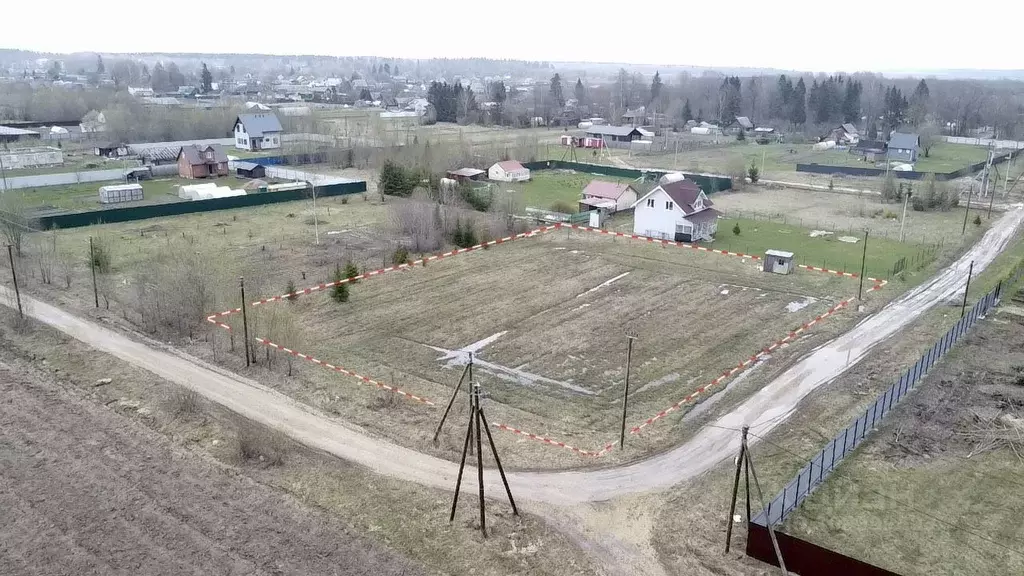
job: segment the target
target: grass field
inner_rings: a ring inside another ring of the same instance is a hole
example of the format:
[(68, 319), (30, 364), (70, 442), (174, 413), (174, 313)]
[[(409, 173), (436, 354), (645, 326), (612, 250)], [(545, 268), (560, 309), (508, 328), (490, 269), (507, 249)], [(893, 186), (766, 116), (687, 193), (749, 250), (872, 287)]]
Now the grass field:
[(1024, 319), (1016, 312), (1003, 311), (981, 322), (967, 339), (931, 370), (919, 389), (882, 422), (869, 440), (786, 521), (785, 529), (795, 535), (902, 574), (938, 574), (1019, 573), (1024, 570), (1024, 557), (1017, 546), (1024, 534), (1018, 520), (1024, 509), (1020, 494), (1019, 419), (1024, 401), (1021, 385), (1024, 356), (1014, 343), (1024, 338)]
[(13, 195), (16, 203), (30, 211), (49, 210), (98, 210), (129, 205), (168, 203), (178, 201), (178, 188), (182, 185), (215, 182), (220, 186), (228, 186), (232, 188), (241, 188), (246, 181), (233, 176), (227, 176), (212, 180), (191, 180), (179, 178), (161, 178), (140, 182), (143, 187), (144, 200), (127, 204), (113, 205), (104, 205), (99, 202), (99, 188), (106, 185), (116, 185), (120, 182), (97, 182), (60, 186), (52, 186), (12, 190), (8, 193)]
[(633, 182), (632, 179), (557, 170), (545, 170), (543, 171), (532, 171), (530, 182), (511, 184), (499, 184), (500, 190), (513, 190), (513, 197), (517, 206), (550, 209), (557, 203), (572, 207), (574, 213), (578, 208), (578, 203), (582, 195), (582, 190), (593, 180), (599, 180), (611, 182)]

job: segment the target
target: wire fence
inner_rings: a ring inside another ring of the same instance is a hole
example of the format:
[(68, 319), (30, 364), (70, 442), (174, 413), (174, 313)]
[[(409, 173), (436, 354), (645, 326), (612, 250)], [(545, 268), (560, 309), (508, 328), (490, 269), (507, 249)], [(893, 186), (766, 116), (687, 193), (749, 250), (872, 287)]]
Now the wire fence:
[(957, 343), (977, 321), (999, 302), (1002, 286), (1013, 286), (1024, 274), (1024, 264), (1018, 266), (1008, 279), (982, 298), (904, 374), (888, 388), (851, 424), (834, 437), (823, 449), (814, 456), (764, 509), (752, 518), (751, 522), (763, 526), (773, 526), (781, 523), (824, 481), (843, 459), (861, 444), (879, 421), (887, 415), (899, 401), (911, 391), (927, 373), (929, 369)]

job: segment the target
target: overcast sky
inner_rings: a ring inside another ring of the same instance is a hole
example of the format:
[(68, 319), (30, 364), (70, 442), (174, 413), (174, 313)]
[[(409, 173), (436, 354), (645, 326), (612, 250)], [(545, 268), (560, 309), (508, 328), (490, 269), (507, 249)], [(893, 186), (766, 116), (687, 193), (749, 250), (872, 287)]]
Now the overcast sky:
[[(987, 69), (1024, 69), (1020, 30), (1024, 17), (1024, 0), (1006, 0), (966, 3), (938, 0), (907, 0), (887, 3), (827, 2), (806, 0), (687, 2), (680, 0), (654, 0), (643, 2), (528, 0), (494, 3), (466, 0), (375, 2), (360, 0), (333, 0), (155, 3), (100, 3), (77, 0), (2, 0), (3, 30), (0, 47), (59, 52), (209, 52), (346, 55), (372, 55), (403, 58), (478, 57), (557, 61), (579, 61), (777, 68), (810, 71), (896, 71), (968, 68)], [(983, 7), (987, 14), (972, 24), (967, 12)]]

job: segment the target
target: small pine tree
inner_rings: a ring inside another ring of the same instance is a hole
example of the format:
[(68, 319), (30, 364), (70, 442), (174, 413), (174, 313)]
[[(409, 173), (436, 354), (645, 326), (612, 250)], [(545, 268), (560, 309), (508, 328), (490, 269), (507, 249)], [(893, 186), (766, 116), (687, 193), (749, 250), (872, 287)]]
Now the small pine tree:
[(359, 271), (357, 265), (350, 261), (345, 264), (344, 273), (346, 278), (350, 279), (350, 283), (355, 282), (354, 278), (359, 276)]
[(980, 215), (976, 215), (973, 221), (974, 226), (980, 226), (982, 223), (982, 219), (981, 221)]
[(393, 265), (398, 265), (408, 263), (409, 259), (409, 254), (408, 249), (404, 246), (400, 245), (394, 252), (392, 257), (392, 261)]
[(757, 183), (760, 175), (759, 170), (754, 161), (752, 160), (747, 172), (748, 177), (752, 183)]
[[(335, 301), (340, 303), (347, 302), (349, 298), (349, 290), (347, 282), (342, 284), (336, 284), (332, 289), (331, 296)], [(337, 264), (333, 276), (333, 282), (338, 282), (344, 279), (341, 267)]]
[(733, 228), (732, 229), (733, 234), (737, 236), (741, 235), (741, 229), (738, 223), (735, 223)]
[(285, 290), (285, 293), (289, 295), (287, 297), (289, 301), (293, 301), (297, 299), (296, 291), (296, 287), (293, 280), (289, 280)]
[(746, 139), (745, 131), (741, 128), (737, 134), (736, 140), (739, 141), (745, 141)]

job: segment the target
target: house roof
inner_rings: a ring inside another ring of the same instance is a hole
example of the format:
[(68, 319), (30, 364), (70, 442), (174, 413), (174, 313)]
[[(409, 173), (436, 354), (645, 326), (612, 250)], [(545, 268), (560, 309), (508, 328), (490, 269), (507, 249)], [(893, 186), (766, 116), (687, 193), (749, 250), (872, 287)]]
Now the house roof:
[(242, 114), (237, 117), (236, 124), (240, 122), (250, 136), (261, 137), (267, 132), (282, 132), (283, 130), (277, 116), (271, 113), (257, 113), (253, 114)]
[[(639, 199), (633, 206), (637, 206), (649, 196), (659, 190), (663, 190), (683, 212), (688, 217), (695, 212), (693, 205), (702, 192), (700, 188), (697, 184), (690, 180), (683, 179), (677, 181), (662, 184), (656, 187)], [(701, 212), (708, 210), (714, 204), (711, 200), (706, 198), (704, 202), (704, 208)], [(718, 211), (713, 211), (716, 215)]]
[(886, 147), (886, 143), (884, 141), (874, 140), (860, 139), (854, 147), (855, 150), (864, 151), (884, 151)]
[(7, 136), (39, 136), (39, 133), (34, 131), (22, 129), (14, 127), (4, 126), (0, 126), (0, 135)]
[(500, 167), (506, 172), (522, 170), (526, 169), (517, 161), (502, 161), (495, 164)]
[(592, 180), (584, 189), (582, 193), (584, 197), (589, 196), (613, 200), (617, 200), (621, 195), (631, 188), (630, 184), (610, 182), (598, 180)]
[(456, 170), (449, 171), (449, 174), (462, 177), (467, 177), (471, 178), (478, 175), (485, 174), (485, 171), (480, 169), (464, 167)]
[(751, 120), (747, 117), (743, 116), (738, 116), (740, 117), (736, 117), (736, 121), (742, 128), (747, 129), (753, 129), (754, 125)]
[(765, 254), (769, 256), (773, 256), (783, 258), (793, 258), (794, 254), (793, 252), (784, 251), (780, 250), (770, 249), (766, 250)]
[(243, 161), (234, 161), (234, 168), (249, 171), (253, 170), (263, 165), (255, 162)]
[(894, 132), (892, 135), (889, 142), (889, 148), (906, 149), (917, 149), (919, 145), (919, 135), (915, 134)]
[(627, 136), (640, 133), (636, 128), (629, 126), (595, 125), (586, 129), (586, 133), (589, 134), (604, 136), (604, 135), (613, 136)]
[(214, 157), (213, 162), (220, 163), (226, 163), (228, 160), (223, 147), (217, 144), (210, 145), (201, 147), (196, 145), (183, 146), (179, 153), (179, 157), (183, 155), (190, 165), (195, 165), (208, 163), (203, 156), (207, 149), (212, 149), (214, 153)]
[(852, 123), (844, 123), (843, 125), (842, 123), (842, 128), (849, 134), (859, 134), (859, 133), (857, 129)]
[(645, 114), (645, 106), (641, 106), (635, 109), (628, 109), (624, 114), (623, 112), (622, 117), (634, 118)]

